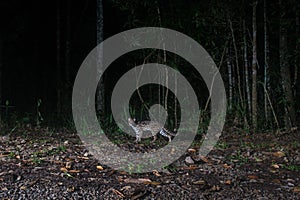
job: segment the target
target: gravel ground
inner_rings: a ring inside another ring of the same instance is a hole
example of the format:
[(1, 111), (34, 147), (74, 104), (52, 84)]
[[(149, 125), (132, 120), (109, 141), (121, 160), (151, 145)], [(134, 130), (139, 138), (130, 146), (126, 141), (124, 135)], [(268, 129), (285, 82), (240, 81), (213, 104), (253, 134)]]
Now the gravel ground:
[[(277, 136), (273, 134), (264, 134), (253, 136), (244, 135), (237, 131), (228, 131), (224, 133), (219, 143), (207, 157), (199, 158), (196, 154), (198, 147), (196, 143), (182, 157), (163, 172), (158, 172), (139, 174), (131, 174), (114, 170), (102, 165), (90, 155), (81, 143), (76, 134), (66, 130), (61, 130), (54, 132), (47, 129), (35, 129), (23, 128), (8, 137), (2, 136), (0, 144), (0, 199), (141, 199), (280, 199), (300, 199), (300, 158), (299, 150), (300, 145), (299, 132)], [(149, 146), (126, 142), (124, 146), (130, 145), (134, 148), (149, 148)]]

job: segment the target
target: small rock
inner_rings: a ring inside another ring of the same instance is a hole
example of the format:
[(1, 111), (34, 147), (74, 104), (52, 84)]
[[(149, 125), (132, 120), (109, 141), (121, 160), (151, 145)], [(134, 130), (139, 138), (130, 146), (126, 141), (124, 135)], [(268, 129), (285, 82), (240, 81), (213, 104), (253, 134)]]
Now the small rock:
[(194, 163), (193, 159), (189, 156), (185, 158), (185, 162), (189, 164), (194, 164)]
[(289, 187), (293, 187), (296, 186), (292, 183), (288, 182), (287, 186), (288, 185)]

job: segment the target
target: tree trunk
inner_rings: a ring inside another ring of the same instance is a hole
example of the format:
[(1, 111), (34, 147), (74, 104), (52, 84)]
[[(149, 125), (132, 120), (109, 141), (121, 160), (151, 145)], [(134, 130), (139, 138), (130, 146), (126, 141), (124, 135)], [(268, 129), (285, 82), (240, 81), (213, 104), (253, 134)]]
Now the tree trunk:
[(266, 1), (268, 0), (264, 0), (264, 104), (265, 118), (266, 122), (270, 120), (270, 109), (269, 107), (267, 94), (270, 90), (269, 77), (269, 46), (267, 28), (267, 3)]
[(255, 1), (253, 5), (253, 14), (252, 18), (253, 34), (253, 45), (252, 50), (253, 54), (252, 63), (252, 124), (254, 132), (257, 130), (257, 34), (256, 17), (256, 13), (257, 1)]
[(227, 64), (228, 76), (229, 92), (229, 99), (228, 106), (230, 112), (232, 110), (233, 98), (233, 81), (232, 68), (230, 56), (230, 51), (228, 47), (227, 52)]
[(65, 74), (66, 76), (67, 90), (70, 85), (70, 72), (71, 66), (70, 66), (71, 48), (71, 13), (71, 0), (67, 0), (67, 5), (66, 22), (66, 31), (65, 54)]
[(288, 61), (288, 57), (287, 36), (287, 32), (288, 22), (286, 18), (285, 19), (286, 15), (284, 8), (283, 10), (283, 1), (280, 0), (280, 39), (279, 43), (280, 51), (280, 70), (282, 82), (283, 92), (285, 100), (284, 101), (284, 108), (285, 114), (284, 118), (285, 124), (285, 128), (289, 131), (294, 124), (295, 120), (295, 111), (293, 94), (292, 90), (292, 86), (290, 69)]
[[(105, 110), (104, 91), (104, 84), (103, 69), (102, 65), (103, 53), (103, 49), (99, 49), (97, 61), (97, 80), (99, 80), (96, 97), (96, 109), (97, 113), (102, 114), (103, 114)], [(97, 0), (97, 4), (96, 8), (97, 16), (96, 23), (97, 28), (96, 39), (97, 45), (101, 43), (103, 40), (103, 4), (102, 0)], [(100, 77), (102, 77), (101, 81), (100, 78)]]
[(2, 103), (2, 77), (3, 61), (3, 37), (0, 32), (0, 129), (2, 125), (2, 105), (1, 107)]
[(61, 18), (60, 7), (60, 0), (57, 0), (57, 4), (56, 23), (56, 79), (57, 77), (56, 84), (56, 90), (57, 98), (56, 107), (57, 115), (59, 116), (61, 112), (61, 56), (60, 58), (61, 52), (61, 31), (60, 22)]
[[(236, 70), (237, 79), (237, 83), (238, 97), (237, 96), (238, 101), (237, 103), (240, 109), (239, 110), (241, 111), (240, 114), (244, 122), (244, 127), (247, 128), (248, 128), (248, 121), (246, 115), (246, 109), (245, 105), (244, 98), (241, 88), (241, 82), (240, 69), (238, 57), (238, 51), (235, 36), (233, 27), (231, 19), (228, 17), (229, 24), (231, 32), (233, 45), (234, 49), (235, 60)], [(237, 117), (236, 115), (236, 119), (239, 119), (239, 114)], [(237, 113), (238, 115), (238, 112)]]
[(293, 86), (294, 90), (294, 96), (296, 100), (298, 95), (299, 91), (298, 92), (299, 87), (297, 83), (298, 83), (299, 73), (299, 69), (300, 55), (299, 57), (300, 51), (300, 29), (299, 14), (300, 10), (299, 12), (300, 7), (298, 4), (298, 7), (296, 9), (296, 39), (295, 56), (295, 70)]
[[(247, 104), (248, 112), (251, 113), (251, 99), (250, 90), (249, 81), (249, 77), (248, 54), (247, 42), (247, 38), (246, 23), (244, 18), (243, 23), (243, 34), (244, 52), (244, 63), (245, 81), (246, 92)], [(251, 117), (250, 113), (249, 116), (250, 117)]]

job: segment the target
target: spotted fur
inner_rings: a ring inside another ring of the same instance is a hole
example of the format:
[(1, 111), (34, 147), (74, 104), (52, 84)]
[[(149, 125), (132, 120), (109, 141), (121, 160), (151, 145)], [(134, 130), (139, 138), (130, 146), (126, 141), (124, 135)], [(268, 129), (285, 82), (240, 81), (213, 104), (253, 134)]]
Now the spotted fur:
[(135, 142), (137, 142), (141, 141), (141, 139), (143, 132), (148, 131), (150, 131), (153, 137), (153, 143), (157, 138), (157, 133), (158, 133), (167, 138), (168, 138), (169, 142), (171, 142), (171, 136), (175, 136), (175, 134), (174, 134), (163, 127), (163, 125), (158, 122), (152, 121), (143, 121), (136, 123), (133, 119), (129, 118), (128, 119), (128, 123), (130, 127), (134, 130), (136, 138)]

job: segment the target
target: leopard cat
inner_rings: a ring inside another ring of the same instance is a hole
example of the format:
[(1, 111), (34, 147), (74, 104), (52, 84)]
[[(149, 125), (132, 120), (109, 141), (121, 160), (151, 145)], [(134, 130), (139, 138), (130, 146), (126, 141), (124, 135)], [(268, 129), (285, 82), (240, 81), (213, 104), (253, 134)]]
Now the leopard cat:
[(165, 128), (163, 126), (161, 123), (153, 121), (144, 121), (138, 122), (136, 123), (132, 118), (128, 118), (128, 123), (130, 127), (134, 130), (136, 138), (135, 142), (140, 142), (141, 140), (142, 135), (144, 131), (150, 131), (153, 137), (153, 143), (157, 138), (157, 133), (158, 133), (167, 138), (168, 138), (169, 142), (171, 142), (171, 136), (175, 136), (176, 135)]

